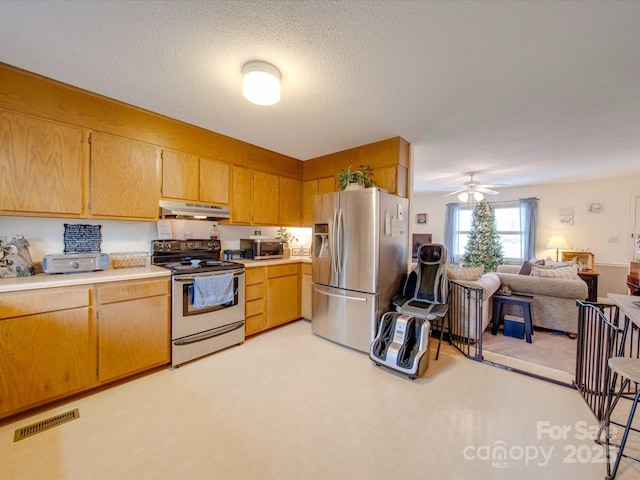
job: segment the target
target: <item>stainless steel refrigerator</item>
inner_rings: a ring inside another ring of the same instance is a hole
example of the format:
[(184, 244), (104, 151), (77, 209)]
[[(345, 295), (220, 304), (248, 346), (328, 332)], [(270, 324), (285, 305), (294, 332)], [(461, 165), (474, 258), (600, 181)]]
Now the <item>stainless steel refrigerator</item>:
[(403, 274), (408, 271), (408, 238), (407, 199), (390, 194), (377, 188), (356, 190), (316, 195), (313, 204), (312, 278), (313, 282), (312, 309), (312, 329), (313, 333), (338, 343), (367, 353), (382, 314), (391, 310), (391, 299), (398, 291)]

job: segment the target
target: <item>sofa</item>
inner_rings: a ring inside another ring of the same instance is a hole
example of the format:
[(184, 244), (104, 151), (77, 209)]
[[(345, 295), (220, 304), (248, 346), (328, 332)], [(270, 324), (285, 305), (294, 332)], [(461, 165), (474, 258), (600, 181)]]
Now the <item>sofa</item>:
[[(533, 266), (534, 273), (542, 273), (543, 276), (534, 276), (523, 272), (525, 266), (515, 265), (499, 265), (496, 274), (500, 280), (502, 285), (508, 285), (515, 295), (520, 294), (533, 296), (532, 311), (532, 322), (534, 327), (539, 327), (573, 334), (577, 333), (578, 311), (575, 300), (585, 300), (589, 294), (587, 284), (575, 274), (567, 273), (566, 278), (558, 278), (544, 276), (554, 273), (552, 268), (550, 272), (547, 267), (539, 267)], [(506, 309), (508, 313), (522, 315), (514, 307), (513, 311)], [(563, 267), (569, 271), (571, 267)], [(536, 272), (537, 268), (541, 269)]]

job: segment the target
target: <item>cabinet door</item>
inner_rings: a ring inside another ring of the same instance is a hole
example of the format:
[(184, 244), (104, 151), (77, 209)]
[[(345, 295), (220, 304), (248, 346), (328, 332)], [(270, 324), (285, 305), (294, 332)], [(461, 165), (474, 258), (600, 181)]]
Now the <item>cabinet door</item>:
[(335, 184), (335, 177), (324, 177), (326, 178), (321, 178), (317, 180), (318, 184), (318, 189), (317, 194), (331, 193), (336, 191)]
[(254, 171), (253, 178), (253, 223), (258, 224), (277, 225), (279, 222), (279, 182), (280, 178), (276, 175), (258, 171)]
[(301, 181), (285, 177), (279, 177), (279, 219), (278, 224), (288, 226), (299, 226), (301, 222), (302, 207), (301, 202)]
[(303, 204), (302, 221), (303, 226), (312, 226), (313, 218), (313, 198), (318, 192), (318, 180), (309, 180), (304, 182), (303, 183), (303, 197), (302, 202)]
[(99, 365), (99, 382), (106, 382), (157, 366), (168, 363), (170, 359), (170, 296), (155, 296), (99, 306), (98, 328), (99, 332), (98, 351)]
[(234, 165), (232, 169), (231, 213), (231, 217), (232, 223), (250, 224), (252, 219), (251, 211), (252, 205), (252, 171), (247, 168)]
[(167, 149), (162, 150), (162, 196), (166, 198), (174, 198), (195, 201), (199, 200), (199, 158), (194, 155)]
[(267, 325), (272, 326), (277, 325), (300, 318), (300, 275), (289, 275), (286, 276), (268, 279), (267, 288)]
[(91, 171), (90, 180), (91, 198), (90, 207), (92, 216), (154, 220), (158, 218), (159, 210), (160, 174), (160, 163), (159, 148), (153, 145), (95, 131), (92, 135), (91, 154)]
[(199, 197), (201, 201), (216, 204), (229, 205), (230, 166), (226, 163), (208, 159), (200, 158), (200, 178)]
[(0, 110), (0, 176), (2, 183), (0, 190), (0, 210), (18, 212), (62, 214), (78, 217), (83, 212), (82, 189), (83, 155), (83, 132), (80, 128)]
[(91, 320), (89, 307), (85, 307), (0, 320), (0, 417), (8, 415), (91, 387), (96, 385), (95, 329)]

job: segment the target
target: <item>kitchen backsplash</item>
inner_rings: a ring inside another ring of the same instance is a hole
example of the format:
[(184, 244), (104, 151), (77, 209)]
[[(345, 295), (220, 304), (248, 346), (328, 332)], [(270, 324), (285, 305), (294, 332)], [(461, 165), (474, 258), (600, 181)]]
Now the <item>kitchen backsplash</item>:
[[(21, 217), (0, 217), (0, 236), (6, 236), (8, 240), (21, 233), (30, 243), (30, 251), (34, 261), (39, 262), (45, 254), (60, 253), (64, 252), (64, 224), (102, 225), (101, 231), (102, 235), (101, 251), (107, 253), (113, 252), (144, 251), (149, 252), (151, 240), (158, 238), (156, 222), (146, 222), (76, 219)], [(247, 238), (259, 231), (262, 236), (275, 237), (278, 227), (217, 225), (223, 249), (239, 249), (240, 238)], [(171, 219), (172, 236), (177, 239), (190, 238), (209, 238), (213, 225), (217, 222)], [(298, 240), (292, 243), (294, 247), (311, 247), (311, 228), (288, 228)]]

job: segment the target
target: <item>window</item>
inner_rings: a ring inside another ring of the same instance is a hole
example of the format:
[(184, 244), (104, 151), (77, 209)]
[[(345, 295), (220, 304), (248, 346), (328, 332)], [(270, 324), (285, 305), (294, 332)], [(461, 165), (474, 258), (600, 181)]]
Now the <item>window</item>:
[[(512, 263), (522, 263), (522, 256), (524, 236), (520, 226), (522, 222), (520, 218), (521, 211), (518, 202), (507, 202), (509, 203), (491, 204), (496, 220), (496, 226), (497, 232), (501, 240), (505, 262)], [(456, 251), (455, 260), (459, 261), (464, 254), (470, 233), (472, 220), (473, 206), (465, 205), (461, 205), (458, 210), (456, 240)]]

